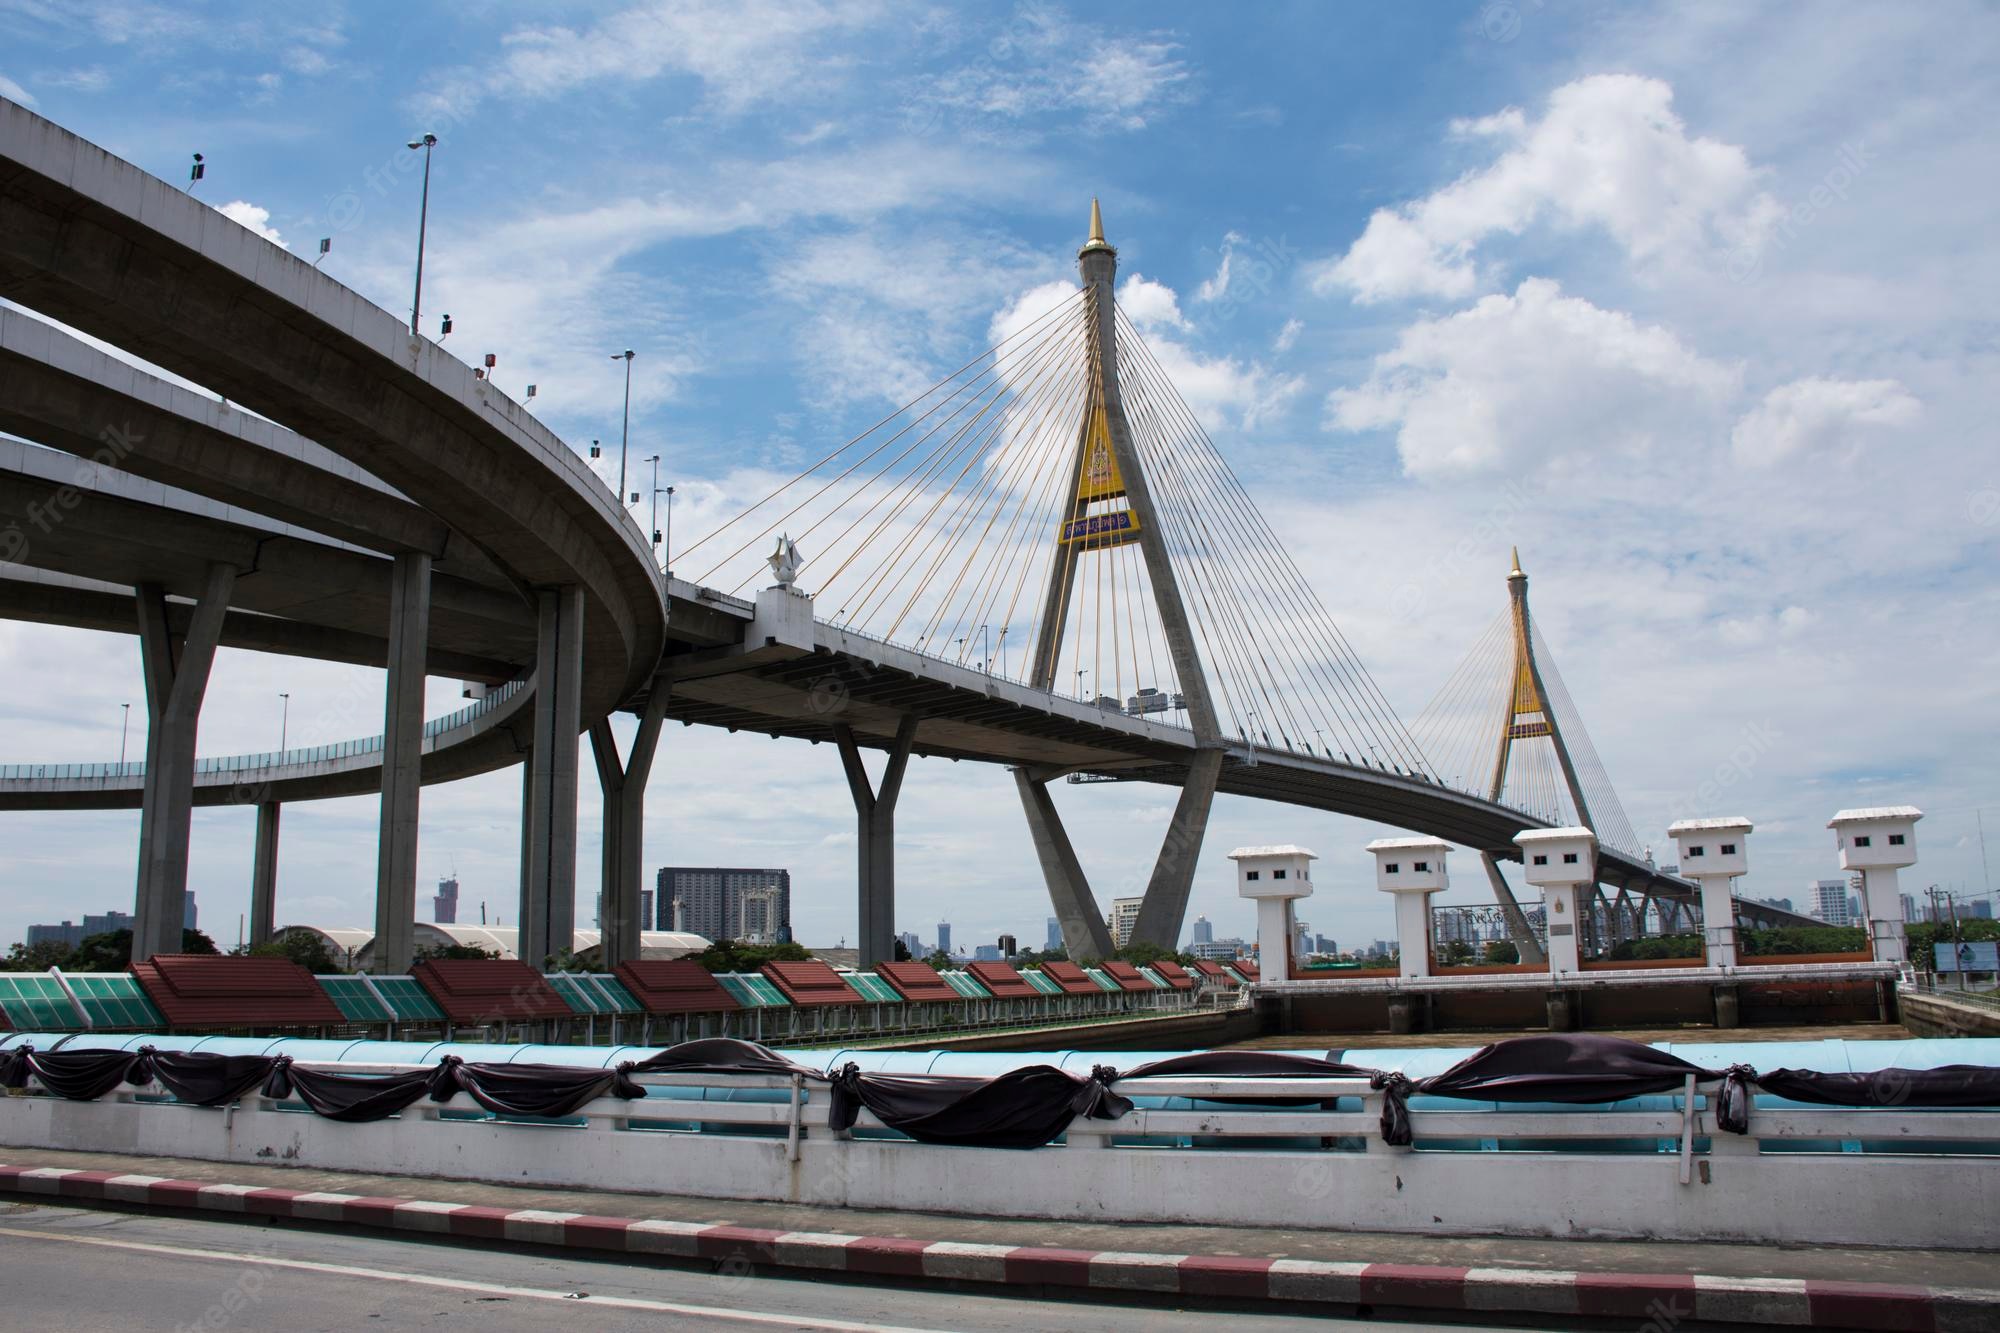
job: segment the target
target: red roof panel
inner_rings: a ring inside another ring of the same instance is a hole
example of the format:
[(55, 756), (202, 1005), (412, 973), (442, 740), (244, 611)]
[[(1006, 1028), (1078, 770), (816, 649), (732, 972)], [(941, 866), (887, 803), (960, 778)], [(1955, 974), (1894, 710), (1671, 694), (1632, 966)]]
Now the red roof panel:
[(483, 1025), (507, 1022), (572, 1018), (575, 1012), (533, 967), (518, 959), (428, 959), (413, 966), (411, 974), (454, 1024)]
[(1213, 981), (1218, 981), (1227, 986), (1233, 987), (1237, 985), (1239, 980), (1219, 964), (1210, 960), (1198, 960), (1192, 965), (1203, 977)]
[(307, 969), (287, 959), (212, 955), (165, 954), (133, 965), (131, 971), (170, 1027), (178, 1029), (232, 1027), (264, 1028), (339, 1025), (348, 1021)]
[(734, 1010), (741, 1007), (712, 973), (698, 963), (684, 960), (646, 960), (620, 963), (613, 972), (639, 1002), (646, 1013), (656, 1015)]
[(793, 962), (768, 962), (762, 969), (763, 975), (770, 979), (793, 1005), (801, 1007), (851, 1005), (863, 1002), (857, 992), (848, 986), (831, 966), (819, 959)]
[(964, 998), (939, 976), (937, 972), (925, 963), (912, 961), (879, 964), (875, 969), (876, 973), (889, 983), (907, 1001), (939, 1001), (956, 1002)]
[(1068, 962), (1049, 962), (1041, 965), (1040, 970), (1065, 993), (1076, 994), (1094, 994), (1103, 993), (1101, 988), (1076, 964)]
[(1247, 958), (1238, 958), (1229, 965), (1248, 981), (1255, 982), (1260, 979), (1258, 965)]
[(1135, 966), (1126, 962), (1113, 960), (1104, 962), (1101, 969), (1125, 991), (1152, 991), (1158, 989), (1141, 974)]
[(1032, 999), (1040, 994), (1020, 974), (1011, 964), (994, 961), (984, 961), (970, 963), (965, 970), (997, 998), (1007, 999), (1024, 998)]
[(1182, 990), (1195, 988), (1196, 983), (1184, 968), (1172, 960), (1161, 959), (1151, 965), (1154, 971), (1164, 979), (1173, 989)]

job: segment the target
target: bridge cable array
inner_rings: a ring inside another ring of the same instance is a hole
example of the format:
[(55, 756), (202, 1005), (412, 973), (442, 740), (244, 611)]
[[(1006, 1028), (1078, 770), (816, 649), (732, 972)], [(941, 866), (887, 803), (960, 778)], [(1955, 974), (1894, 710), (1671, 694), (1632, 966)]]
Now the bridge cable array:
[[(1186, 705), (1138, 531), (1141, 522), (1116, 474), (1092, 473), (1081, 461), (1107, 407), (1091, 292), (1079, 288), (726, 523), (672, 555), (677, 570), (705, 564), (696, 581), (741, 593), (763, 575), (762, 556), (778, 533), (792, 537), (805, 555), (799, 583), (816, 594), (818, 616), (836, 626), (1128, 713), (1180, 720)], [(1279, 538), (1132, 324), (1113, 306), (1118, 393), (1189, 626), (1224, 732), (1261, 746), (1425, 778), (1434, 771)]]

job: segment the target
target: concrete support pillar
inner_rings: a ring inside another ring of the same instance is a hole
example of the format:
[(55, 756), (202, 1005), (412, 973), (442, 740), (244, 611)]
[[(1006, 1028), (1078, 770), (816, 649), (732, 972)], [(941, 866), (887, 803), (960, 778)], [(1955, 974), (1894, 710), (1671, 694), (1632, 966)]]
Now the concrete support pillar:
[(653, 924), (642, 920), (644, 798), (671, 687), (664, 678), (654, 680), (629, 755), (621, 762), (608, 718), (591, 726), (590, 737), (603, 799), (604, 822), (600, 887), (600, 925), (602, 932), (602, 966), (606, 969), (641, 958), (642, 933)]
[(184, 637), (170, 631), (164, 587), (144, 584), (135, 589), (149, 720), (143, 794), (132, 957), (135, 962), (181, 949), (192, 811), (196, 744), (201, 706), (236, 575), (235, 567), (219, 563), (208, 565), (201, 594)]
[(1545, 1005), (1548, 1029), (1553, 1032), (1573, 1031), (1577, 1024), (1576, 1006), (1580, 998), (1565, 990), (1552, 990), (1545, 993)]
[(1552, 884), (1545, 888), (1549, 937), (1547, 959), (1550, 972), (1557, 975), (1579, 973), (1581, 958), (1581, 931), (1585, 928), (1581, 919), (1584, 909), (1582, 896), (1575, 884)]
[(253, 946), (267, 942), (274, 935), (275, 901), (281, 808), (277, 801), (265, 801), (258, 804), (248, 928), (249, 941)]
[(1099, 908), (1047, 788), (1048, 780), (1020, 767), (1013, 771), (1032, 838), (1068, 954), (1073, 959), (1110, 957), (1115, 950), (1103, 913)]
[(567, 954), (574, 947), (576, 832), (578, 792), (578, 737), (581, 731), (580, 694), (583, 604), (579, 588), (568, 586), (539, 593), (534, 735), (529, 777), (527, 872), (520, 912), (518, 956), (533, 966), (545, 969), (552, 954)]
[(835, 725), (834, 733), (857, 812), (859, 963), (864, 968), (894, 960), (895, 909), (894, 813), (919, 719), (912, 714), (901, 718), (879, 785), (871, 786), (850, 726)]
[(1740, 1026), (1740, 1006), (1739, 987), (1734, 984), (1723, 984), (1712, 987), (1715, 1026), (1719, 1028), (1732, 1028)]
[(377, 971), (394, 976), (408, 971), (412, 961), (417, 889), (422, 747), (430, 614), (431, 556), (420, 551), (397, 554), (392, 572), (378, 850), (374, 956)]
[(1482, 852), (1481, 859), (1509, 932), (1509, 936), (1517, 949), (1520, 963), (1539, 964), (1546, 962), (1546, 954), (1499, 867), (1497, 859), (1490, 853)]
[(1893, 866), (1864, 868), (1863, 907), (1868, 921), (1871, 948), (1876, 962), (1902, 963), (1907, 960), (1906, 925), (1900, 899), (1898, 868)]
[(1432, 915), (1431, 900), (1434, 890), (1415, 889), (1411, 890), (1395, 890), (1395, 915), (1402, 976), (1410, 979), (1432, 976)]
[(1152, 943), (1167, 949), (1177, 949), (1180, 932), (1225, 755), (1221, 749), (1198, 749), (1190, 762), (1188, 778), (1180, 796), (1132, 931), (1133, 943)]
[(1700, 892), (1706, 965), (1718, 968), (1734, 968), (1738, 961), (1734, 895), (1732, 891), (1733, 875), (1697, 875)]

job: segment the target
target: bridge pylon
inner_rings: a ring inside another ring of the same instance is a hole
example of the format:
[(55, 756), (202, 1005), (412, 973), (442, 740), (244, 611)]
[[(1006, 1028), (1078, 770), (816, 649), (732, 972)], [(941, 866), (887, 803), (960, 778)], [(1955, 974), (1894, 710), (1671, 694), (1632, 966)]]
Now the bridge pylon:
[[(1189, 615), (1166, 540), (1167, 526), (1155, 501), (1142, 453), (1135, 447), (1121, 392), (1115, 310), (1116, 249), (1105, 239), (1099, 202), (1092, 198), (1090, 234), (1077, 256), (1084, 291), (1087, 388), (1067, 474), (1070, 480), (1048, 575), (1028, 682), (1033, 688), (1052, 689), (1078, 579), (1087, 559), (1100, 559), (1122, 546), (1137, 546), (1196, 749), (1132, 931), (1132, 941), (1175, 947), (1225, 753), (1221, 729)], [(1109, 955), (1113, 948), (1108, 929), (1045, 787), (1051, 774), (1016, 769), (1017, 783), (1067, 948), (1073, 957)]]

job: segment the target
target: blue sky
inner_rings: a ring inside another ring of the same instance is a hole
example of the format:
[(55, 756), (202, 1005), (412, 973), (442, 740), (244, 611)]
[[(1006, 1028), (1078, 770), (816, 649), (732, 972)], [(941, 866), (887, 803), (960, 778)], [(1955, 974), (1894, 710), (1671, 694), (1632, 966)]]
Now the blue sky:
[[(449, 310), (457, 355), (497, 354), (503, 388), (538, 384), (537, 413), (575, 445), (618, 435), (619, 348), (634, 347), (634, 458), (660, 453), (691, 533), (958, 365), (1032, 292), (1071, 278), (1091, 195), (1101, 195), (1134, 319), (1404, 718), (1414, 718), (1503, 602), (1507, 546), (1520, 544), (1542, 627), (1642, 838), (1684, 815), (1744, 813), (1758, 822), (1750, 891), (1781, 896), (1834, 869), (1826, 817), (1843, 806), (1909, 801), (1930, 810), (1912, 883), (1984, 889), (1974, 811), (1995, 801), (1996, 539), (2000, 539), (1991, 145), (2000, 26), (1989, 6), (1564, 5), (958, 7), (903, 3), (446, 7), (0, 4), (0, 91), (171, 181), (206, 154), (200, 196), (306, 255), (331, 236), (325, 270), (390, 310), (407, 310), (419, 187), (407, 138), (436, 131), (425, 327)], [(790, 864), (801, 932), (815, 944), (852, 936), (852, 816), (826, 750), (674, 729), (650, 791), (647, 863)], [(900, 812), (902, 927), (953, 919), (959, 941), (1040, 936), (1046, 903), (1004, 771), (920, 761)], [(113, 758), (121, 702), (143, 698), (130, 638), (0, 624), (8, 760)], [(1, 815), (0, 932), (129, 900), (137, 815)], [(1250, 931), (1222, 855), (1236, 844), (1302, 841), (1326, 858), (1306, 918), (1346, 943), (1388, 934), (1389, 908), (1364, 880), (1366, 824), (1226, 800), (1214, 820), (1194, 902), (1226, 935)], [(377, 674), (226, 653), (210, 695), (203, 753), (270, 748), (287, 689), (295, 744), (379, 730)], [(369, 918), (374, 805), (346, 800), (290, 813), (281, 876), (280, 919), (349, 925)], [(516, 782), (506, 774), (425, 792), (423, 865), (510, 918)], [(1171, 793), (1091, 786), (1058, 792), (1101, 900), (1144, 883)], [(209, 926), (232, 941), (250, 870), (248, 814), (198, 815), (193, 879)], [(586, 791), (580, 884), (595, 886), (595, 794)], [(75, 666), (60, 698), (35, 683), (52, 654)], [(1455, 899), (1475, 899), (1476, 867), (1462, 856)], [(434, 712), (456, 703), (451, 682), (433, 682)]]

